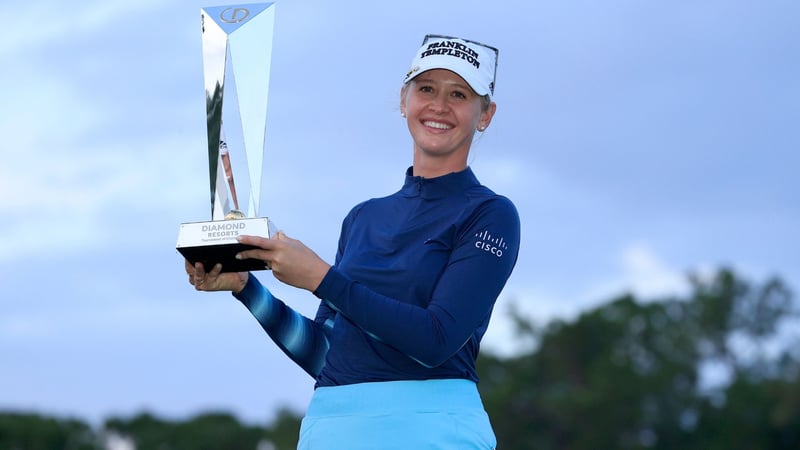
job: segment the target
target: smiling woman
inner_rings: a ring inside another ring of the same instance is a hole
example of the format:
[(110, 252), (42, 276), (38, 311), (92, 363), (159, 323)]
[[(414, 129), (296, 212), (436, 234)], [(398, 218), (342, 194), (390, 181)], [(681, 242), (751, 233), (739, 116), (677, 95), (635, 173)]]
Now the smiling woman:
[(467, 158), (475, 130), (483, 132), (489, 126), (496, 110), (496, 104), (490, 100), (494, 90), (498, 53), (496, 48), (468, 40), (439, 35), (427, 35), (416, 55), (401, 90), (401, 114), (407, 118), (408, 126), (414, 142), (414, 175), (430, 178), (463, 170), (467, 167)]
[(481, 184), (466, 163), (474, 134), (489, 127), (497, 107), (492, 99), (498, 50), (475, 42), (457, 38), (429, 35), (417, 52), (400, 91), (400, 106), (413, 142), (413, 165), (406, 170), (403, 186), (391, 196), (367, 200), (355, 206), (343, 221), (335, 263), (330, 266), (301, 242), (279, 232), (273, 240), (244, 235), (239, 242), (255, 247), (236, 256), (262, 260), (279, 281), (314, 293), (320, 300), (315, 319), (305, 318), (276, 298), (249, 273), (222, 273), (219, 265), (206, 274), (202, 265), (185, 264), (188, 276), (197, 291), (230, 290), (251, 312), (278, 346), (316, 380), (315, 392), (303, 420), (298, 449), (494, 449), (497, 442), (477, 389), (476, 357), (496, 301), (515, 265), (519, 249), (520, 223), (514, 203)]

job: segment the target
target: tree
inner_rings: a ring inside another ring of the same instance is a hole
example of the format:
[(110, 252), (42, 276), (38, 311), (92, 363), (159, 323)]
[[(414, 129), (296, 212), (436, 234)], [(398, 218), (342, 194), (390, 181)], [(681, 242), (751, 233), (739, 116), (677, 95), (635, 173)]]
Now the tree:
[(91, 428), (83, 421), (75, 419), (59, 419), (36, 414), (7, 412), (0, 414), (0, 449), (17, 450), (96, 450), (101, 448)]
[(105, 421), (104, 428), (105, 433), (113, 433), (131, 438), (134, 442), (137, 450), (254, 450), (258, 448), (268, 448), (276, 450), (296, 449), (300, 423), (300, 418), (287, 409), (283, 409), (278, 412), (277, 417), (270, 427), (249, 426), (240, 423), (233, 415), (223, 412), (207, 412), (193, 417), (186, 421), (167, 421), (156, 417), (148, 413), (141, 413), (129, 419), (112, 418)]
[(292, 450), (296, 449), (298, 441), (301, 422), (301, 418), (291, 410), (283, 408), (277, 412), (276, 418), (271, 424), (267, 433), (269, 441), (273, 444), (276, 450)]
[(267, 432), (263, 428), (241, 425), (235, 417), (227, 413), (217, 412), (208, 412), (196, 416), (184, 422), (173, 422), (159, 419), (148, 413), (142, 413), (128, 420), (117, 418), (106, 420), (104, 427), (107, 432), (112, 432), (132, 438), (138, 450), (193, 450), (198, 449), (217, 450), (254, 450), (259, 442), (267, 438)]
[[(628, 449), (681, 449), (744, 448), (732, 444), (741, 436), (759, 436), (760, 448), (798, 448), (798, 382), (797, 357), (787, 350), (777, 359), (762, 351), (768, 342), (774, 343), (780, 324), (797, 316), (790, 292), (777, 279), (754, 287), (724, 268), (708, 280), (692, 276), (693, 293), (686, 299), (672, 298), (643, 302), (627, 294), (582, 314), (572, 322), (557, 320), (540, 329), (530, 323), (523, 328), (529, 334), (535, 333), (539, 348), (509, 359), (483, 353), (479, 358), (480, 388), (502, 449), (590, 449), (601, 448)], [(732, 375), (732, 384), (709, 390), (701, 384), (705, 362), (719, 360)], [(741, 354), (738, 343), (749, 342), (751, 351)], [(757, 421), (747, 407), (759, 412)]]

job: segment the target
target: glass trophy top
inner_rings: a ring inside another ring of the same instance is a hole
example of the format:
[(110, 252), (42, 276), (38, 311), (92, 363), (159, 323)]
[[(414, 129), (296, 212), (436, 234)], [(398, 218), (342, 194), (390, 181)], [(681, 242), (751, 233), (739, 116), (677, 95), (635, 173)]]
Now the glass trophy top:
[(201, 9), (203, 63), (207, 121), (210, 193), (212, 220), (221, 220), (233, 216), (258, 217), (262, 180), (274, 21), (274, 3), (260, 3), (206, 7)]

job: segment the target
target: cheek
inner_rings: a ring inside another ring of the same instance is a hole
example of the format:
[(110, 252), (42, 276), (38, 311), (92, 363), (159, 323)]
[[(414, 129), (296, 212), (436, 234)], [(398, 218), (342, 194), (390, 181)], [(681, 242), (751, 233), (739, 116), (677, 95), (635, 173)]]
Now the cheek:
[(472, 107), (465, 109), (460, 116), (461, 121), (464, 123), (470, 124), (474, 126), (477, 126), (483, 116), (483, 115), (479, 109)]
[(407, 113), (412, 113), (410, 112), (418, 111), (420, 107), (420, 102), (412, 95), (408, 95), (405, 99), (404, 103), (406, 110)]

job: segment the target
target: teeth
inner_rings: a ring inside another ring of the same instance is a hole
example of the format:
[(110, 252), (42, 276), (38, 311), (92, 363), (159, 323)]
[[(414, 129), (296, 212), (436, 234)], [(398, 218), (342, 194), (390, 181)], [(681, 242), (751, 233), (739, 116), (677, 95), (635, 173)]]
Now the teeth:
[(451, 126), (443, 123), (431, 121), (424, 121), (423, 123), (425, 126), (444, 130), (452, 128)]

